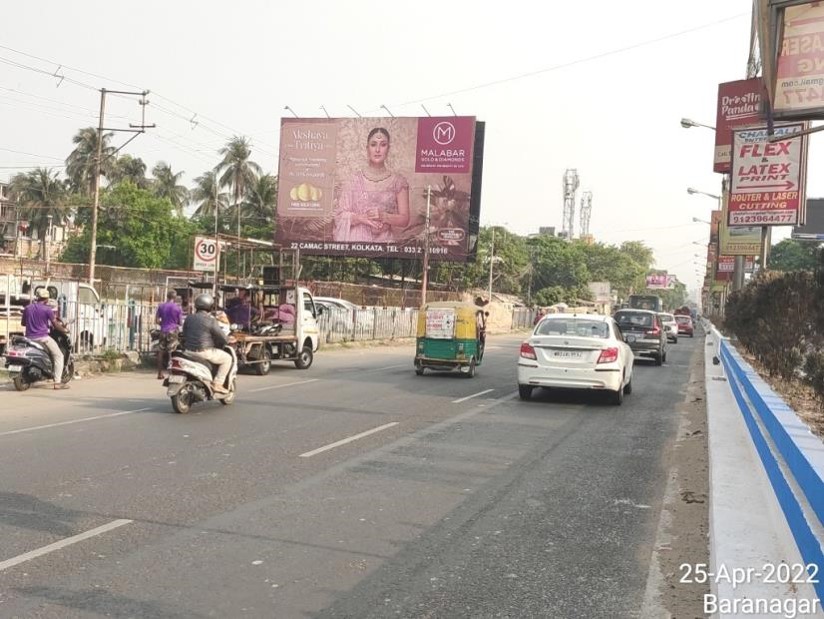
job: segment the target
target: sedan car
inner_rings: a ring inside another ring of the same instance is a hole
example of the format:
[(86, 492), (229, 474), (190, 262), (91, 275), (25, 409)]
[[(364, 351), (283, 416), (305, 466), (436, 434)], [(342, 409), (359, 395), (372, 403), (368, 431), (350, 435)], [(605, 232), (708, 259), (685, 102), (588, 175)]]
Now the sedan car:
[(557, 314), (546, 316), (536, 325), (529, 339), (521, 344), (517, 370), (519, 395), (522, 400), (529, 400), (535, 387), (608, 391), (613, 404), (620, 405), (625, 394), (630, 394), (632, 390), (633, 352), (625, 342), (615, 322), (611, 317), (594, 315)]
[(666, 361), (667, 353), (667, 336), (657, 313), (649, 310), (631, 309), (622, 309), (615, 313), (614, 318), (620, 329), (625, 340), (629, 345), (635, 355), (651, 357), (655, 360), (655, 364), (660, 366)]
[(686, 315), (676, 315), (675, 318), (677, 325), (679, 334), (687, 335), (692, 338), (694, 335), (694, 325), (693, 321), (691, 317)]
[(666, 332), (668, 341), (675, 343), (677, 343), (679, 331), (675, 316), (669, 313), (658, 313), (658, 315)]

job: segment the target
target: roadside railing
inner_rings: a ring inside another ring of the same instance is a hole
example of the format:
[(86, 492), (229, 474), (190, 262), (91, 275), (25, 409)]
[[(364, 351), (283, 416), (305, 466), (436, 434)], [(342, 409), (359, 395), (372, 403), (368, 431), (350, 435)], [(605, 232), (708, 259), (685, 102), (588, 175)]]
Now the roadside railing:
[[(151, 331), (156, 328), (155, 320), (156, 304), (136, 301), (116, 301), (97, 304), (87, 304), (59, 299), (58, 311), (61, 318), (67, 322), (75, 350), (81, 354), (99, 354), (106, 350), (123, 353), (133, 350), (143, 355), (152, 351)], [(373, 307), (352, 310), (338, 309), (326, 310), (318, 316), (321, 344), (383, 340), (393, 340), (416, 337), (418, 310), (411, 308), (383, 308)], [(528, 308), (514, 308), (512, 315), (511, 329), (516, 330), (531, 327), (535, 312)]]

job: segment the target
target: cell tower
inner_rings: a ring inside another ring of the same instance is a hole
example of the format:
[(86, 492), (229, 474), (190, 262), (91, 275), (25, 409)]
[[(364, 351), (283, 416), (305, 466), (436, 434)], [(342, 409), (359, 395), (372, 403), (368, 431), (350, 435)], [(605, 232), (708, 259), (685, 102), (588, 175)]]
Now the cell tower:
[(576, 193), (579, 187), (579, 177), (576, 169), (567, 169), (564, 174), (563, 179), (564, 209), (563, 213), (562, 234), (568, 239), (572, 239), (574, 235), (575, 203)]
[(580, 210), (580, 221), (581, 235), (582, 237), (589, 236), (590, 232), (590, 226), (592, 206), (592, 191), (586, 191), (582, 194)]

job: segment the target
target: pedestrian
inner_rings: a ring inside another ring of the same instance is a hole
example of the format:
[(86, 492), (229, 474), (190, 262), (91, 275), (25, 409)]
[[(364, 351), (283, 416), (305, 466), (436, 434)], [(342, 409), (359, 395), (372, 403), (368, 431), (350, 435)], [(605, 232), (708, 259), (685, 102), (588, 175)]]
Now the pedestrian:
[(157, 363), (157, 379), (163, 379), (163, 370), (168, 353), (175, 349), (178, 343), (178, 333), (183, 323), (183, 311), (176, 301), (177, 295), (174, 290), (169, 290), (167, 294), (167, 301), (159, 305), (156, 312), (156, 322), (160, 327), (161, 332), (158, 344)]
[(64, 356), (58, 344), (50, 335), (50, 327), (62, 333), (67, 333), (66, 329), (56, 316), (53, 309), (49, 305), (50, 296), (47, 288), (39, 288), (36, 292), (36, 301), (28, 304), (22, 312), (21, 322), (25, 329), (25, 336), (31, 340), (43, 344), (51, 357), (53, 368), (54, 389), (68, 389), (70, 385), (62, 383), (62, 377), (64, 366)]

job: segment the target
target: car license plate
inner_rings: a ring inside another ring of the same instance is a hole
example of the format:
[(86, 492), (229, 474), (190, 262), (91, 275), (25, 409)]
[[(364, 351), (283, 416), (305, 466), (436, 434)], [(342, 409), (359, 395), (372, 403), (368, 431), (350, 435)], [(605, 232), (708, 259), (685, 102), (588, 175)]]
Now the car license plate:
[(186, 376), (173, 374), (169, 376), (168, 380), (170, 384), (173, 383), (181, 383), (185, 382), (185, 377)]
[(553, 358), (562, 359), (580, 359), (583, 355), (583, 351), (569, 351), (557, 350), (553, 352)]
[(11, 374), (20, 373), (22, 370), (22, 366), (16, 365), (12, 365), (7, 368), (9, 373)]

